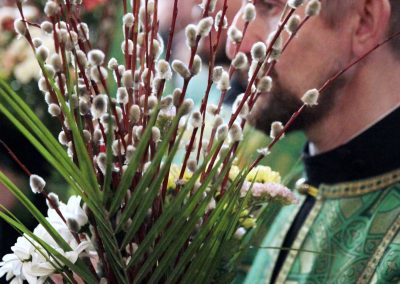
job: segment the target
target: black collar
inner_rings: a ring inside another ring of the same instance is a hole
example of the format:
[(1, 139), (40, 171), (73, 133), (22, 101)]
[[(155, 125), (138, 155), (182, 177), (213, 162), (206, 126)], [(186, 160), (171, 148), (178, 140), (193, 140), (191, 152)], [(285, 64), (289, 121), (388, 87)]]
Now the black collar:
[(303, 158), (307, 183), (318, 187), (321, 183), (330, 184), (352, 181), (375, 176), (400, 168), (400, 108), (398, 108), (368, 129), (347, 143), (332, 150), (315, 156), (310, 156), (308, 150), (308, 144), (306, 145)]

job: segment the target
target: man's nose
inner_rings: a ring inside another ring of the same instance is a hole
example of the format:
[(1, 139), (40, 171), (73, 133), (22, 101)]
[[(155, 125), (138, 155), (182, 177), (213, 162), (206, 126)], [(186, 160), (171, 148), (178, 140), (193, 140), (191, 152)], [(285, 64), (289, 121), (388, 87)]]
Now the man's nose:
[[(250, 54), (252, 45), (257, 42), (257, 34), (259, 33), (255, 32), (255, 33), (251, 31), (252, 26), (256, 26), (255, 22), (251, 22), (248, 27), (245, 35), (242, 40), (242, 42), (240, 46), (240, 51), (244, 52), (246, 54)], [(232, 26), (234, 26), (240, 30), (241, 31), (243, 31), (245, 25), (245, 21), (243, 20), (242, 13), (243, 5), (242, 8), (236, 14), (232, 22)], [(226, 44), (226, 53), (229, 58), (232, 59), (235, 55), (237, 47), (237, 44), (229, 40), (229, 37)]]

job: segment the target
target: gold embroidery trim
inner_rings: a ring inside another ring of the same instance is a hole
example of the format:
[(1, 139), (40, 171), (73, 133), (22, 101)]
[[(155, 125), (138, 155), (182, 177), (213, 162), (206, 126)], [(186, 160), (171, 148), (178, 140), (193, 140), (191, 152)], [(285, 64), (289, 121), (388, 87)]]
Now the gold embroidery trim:
[(322, 207), (322, 201), (319, 197), (316, 202), (308, 216), (304, 224), (300, 230), (292, 246), (295, 250), (290, 250), (280, 271), (276, 281), (277, 284), (281, 284), (285, 282), (291, 270), (293, 264), (298, 254), (299, 250), (310, 230), (310, 229), (319, 213)]
[(400, 169), (375, 177), (353, 182), (334, 184), (336, 185), (330, 185), (322, 184), (319, 189), (320, 197), (327, 198), (352, 197), (373, 192), (378, 191), (396, 183), (400, 181)]
[(365, 269), (361, 275), (357, 282), (357, 284), (365, 284), (369, 283), (375, 271), (377, 266), (382, 258), (384, 254), (384, 253), (391, 242), (400, 229), (400, 216), (399, 216), (388, 231), (375, 251), (372, 257), (369, 261)]

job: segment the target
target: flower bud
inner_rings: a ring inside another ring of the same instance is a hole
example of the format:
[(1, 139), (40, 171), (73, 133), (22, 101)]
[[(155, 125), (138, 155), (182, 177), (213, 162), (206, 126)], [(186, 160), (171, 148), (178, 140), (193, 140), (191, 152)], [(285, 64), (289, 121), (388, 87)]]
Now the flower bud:
[(226, 91), (230, 89), (230, 80), (228, 72), (224, 71), (222, 72), (221, 78), (218, 82), (217, 87), (220, 91)]
[(48, 199), (46, 199), (46, 203), (49, 208), (54, 209), (58, 208), (59, 206), (59, 199), (58, 195), (52, 192), (48, 194)]
[(257, 150), (257, 153), (263, 156), (266, 156), (270, 154), (269, 148), (267, 147), (263, 148), (261, 148)]
[(238, 142), (242, 140), (242, 129), (239, 124), (235, 123), (234, 123), (229, 130), (229, 135), (231, 142)]
[(216, 83), (221, 80), (222, 75), (224, 71), (223, 67), (219, 66), (215, 66), (217, 67), (214, 67), (212, 75), (212, 79), (214, 83)]
[(129, 118), (130, 122), (136, 124), (140, 119), (140, 113), (141, 115), (140, 107), (137, 105), (132, 105), (129, 112)]
[(123, 54), (125, 54), (127, 50), (127, 54), (132, 55), (133, 53), (133, 51), (134, 45), (132, 40), (128, 39), (126, 42), (124, 39), (121, 43), (121, 50)]
[(182, 104), (181, 107), (182, 111), (182, 115), (184, 115), (188, 114), (192, 111), (194, 104), (193, 100), (191, 99), (185, 99)]
[(48, 48), (42, 45), (40, 46), (36, 49), (36, 54), (42, 61), (46, 61), (47, 57), (49, 56), (49, 52)]
[(131, 28), (133, 26), (134, 22), (134, 17), (132, 13), (128, 13), (123, 16), (123, 22), (124, 26), (129, 27), (127, 28)]
[(118, 68), (118, 63), (116, 59), (115, 58), (111, 58), (108, 63), (108, 69), (113, 70), (119, 69)]
[(156, 96), (154, 95), (152, 95), (148, 97), (148, 107), (149, 109), (153, 109), (158, 103), (158, 100)]
[(305, 7), (305, 12), (306, 16), (310, 16), (308, 17), (319, 15), (321, 8), (321, 2), (318, 0), (312, 0), (308, 2), (306, 8)]
[(242, 52), (238, 52), (235, 57), (232, 61), (232, 66), (236, 69), (244, 69), (248, 67), (248, 60), (246, 55)]
[(158, 143), (160, 141), (161, 135), (160, 129), (157, 127), (153, 126), (152, 129), (152, 140), (154, 143)]
[(119, 104), (123, 104), (123, 105), (127, 104), (129, 99), (128, 97), (128, 93), (125, 87), (121, 87), (117, 89), (117, 93), (116, 97), (118, 105)]
[[(283, 40), (281, 34), (279, 34), (279, 35), (275, 40), (274, 44), (273, 44), (272, 48), (276, 50), (281, 50), (283, 46)], [(274, 40), (277, 31), (274, 31), (270, 33), (267, 39), (267, 43), (270, 44)]]
[(87, 59), (86, 55), (83, 51), (79, 50), (77, 50), (76, 53), (76, 59), (79, 65), (83, 67), (84, 69), (87, 65)]
[(132, 70), (126, 70), (125, 72), (124, 70), (122, 77), (122, 81), (123, 85), (127, 88), (132, 88), (134, 84), (134, 78), (133, 80)]
[(78, 233), (79, 232), (81, 228), (79, 224), (76, 220), (72, 218), (68, 218), (67, 221), (67, 225), (69, 230), (74, 233)]
[(191, 71), (192, 75), (196, 75), (201, 72), (202, 65), (202, 61), (200, 57), (196, 54), (194, 58), (192, 67)]
[(228, 134), (228, 129), (229, 131), (228, 125), (224, 124), (222, 125), (220, 125), (217, 129), (216, 136), (218, 141), (222, 141), (225, 140)]
[(217, 128), (223, 124), (224, 122), (223, 118), (221, 116), (217, 115), (215, 118), (213, 125), (214, 130), (216, 128)]
[(94, 66), (90, 68), (90, 78), (96, 82), (97, 83), (101, 82), (102, 79), (106, 80), (108, 76), (107, 69), (101, 66), (100, 67)]
[(107, 162), (107, 158), (106, 153), (101, 152), (101, 153), (98, 154), (96, 158), (96, 162), (98, 167), (103, 174), (104, 176), (106, 172)]
[(41, 46), (42, 46), (43, 42), (41, 38), (35, 37), (37, 38), (33, 38), (32, 41), (33, 44), (35, 48), (37, 48)]
[(244, 8), (242, 17), (245, 22), (249, 22), (253, 21), (256, 17), (256, 10), (254, 4), (248, 2)]
[(196, 45), (197, 32), (197, 28), (196, 25), (192, 24), (189, 24), (185, 29), (186, 40), (186, 44), (187, 44), (189, 48), (195, 47)]
[(236, 43), (237, 43), (241, 42), (243, 37), (243, 33), (236, 27), (232, 25), (228, 30), (228, 38), (231, 42)]
[(180, 88), (176, 88), (176, 90), (175, 88), (172, 95), (173, 101), (173, 103), (175, 107), (178, 107), (179, 106), (180, 98), (182, 94), (182, 90)]
[(59, 8), (56, 2), (50, 0), (46, 2), (44, 9), (44, 11), (48, 18), (49, 17), (54, 17), (59, 12)]
[(33, 193), (41, 193), (43, 190), (46, 184), (45, 180), (41, 177), (37, 175), (33, 174), (31, 176), (30, 174), (30, 179), (29, 181), (31, 189)]
[(301, 99), (305, 105), (311, 106), (318, 105), (319, 91), (316, 89), (311, 89), (306, 92)]
[(68, 140), (66, 135), (64, 131), (61, 131), (58, 136), (58, 140), (61, 145), (66, 145), (68, 144)]
[(108, 100), (108, 99), (107, 95), (103, 94), (98, 94), (100, 95), (95, 96), (92, 102), (91, 108), (91, 112), (94, 119), (98, 119), (107, 112)]
[(158, 61), (157, 68), (157, 75), (162, 79), (166, 80), (170, 80), (172, 77), (172, 73), (171, 68), (169, 64), (166, 60), (161, 59), (161, 60)]
[(174, 60), (172, 63), (172, 67), (175, 72), (179, 74), (179, 75), (185, 79), (186, 79), (190, 78), (191, 74), (187, 66), (182, 61), (178, 60)]
[(88, 55), (88, 59), (91, 65), (92, 64), (94, 66), (99, 66), (103, 64), (105, 56), (103, 52), (101, 50), (97, 49), (92, 49), (94, 50), (89, 51)]
[(191, 119), (191, 123), (193, 128), (197, 128), (201, 126), (202, 124), (202, 117), (200, 112), (198, 111), (196, 111), (192, 113)]
[(95, 129), (93, 133), (93, 142), (96, 144), (98, 144), (102, 139), (103, 138), (102, 133), (100, 129)]
[(272, 88), (272, 78), (269, 76), (265, 76), (261, 78), (260, 78), (257, 84), (257, 92), (263, 93), (270, 92)]
[(50, 34), (53, 32), (53, 26), (51, 22), (47, 21), (43, 21), (40, 26), (41, 30), (45, 33)]
[(14, 22), (14, 29), (18, 35), (24, 36), (25, 35), (27, 31), (27, 27), (23, 20), (21, 19), (16, 19)]
[(291, 34), (297, 31), (301, 22), (301, 19), (299, 15), (294, 15), (291, 17), (290, 18), (285, 26), (286, 31)]
[[(222, 11), (220, 11), (216, 14), (215, 18), (214, 25), (215, 30), (218, 31), (219, 29), (220, 23), (221, 25)], [(226, 15), (225, 15), (223, 19), (222, 28), (222, 29), (226, 29), (228, 26), (228, 21)]]
[(129, 163), (132, 158), (133, 157), (136, 150), (136, 148), (132, 145), (128, 145), (126, 151), (126, 162)]
[(52, 65), (56, 72), (60, 72), (61, 71), (63, 67), (61, 57), (57, 54), (55, 53), (50, 56), (50, 64)]
[(256, 61), (260, 61), (264, 59), (266, 55), (266, 45), (262, 42), (257, 42), (252, 46), (251, 53), (252, 59)]
[(188, 169), (192, 172), (195, 172), (197, 168), (197, 161), (193, 159), (190, 159), (187, 164)]
[(208, 36), (209, 32), (210, 33), (213, 23), (213, 18), (211, 17), (207, 17), (200, 20), (197, 26), (197, 36), (204, 37)]
[(300, 6), (304, 3), (304, 0), (288, 0), (287, 5), (288, 3), (288, 6), (294, 9), (298, 8)]
[(79, 111), (82, 116), (87, 115), (90, 111), (90, 103), (85, 100), (80, 100), (79, 103)]
[(270, 136), (273, 140), (274, 139), (282, 132), (284, 128), (283, 124), (279, 121), (276, 121), (271, 124)]
[(53, 103), (48, 106), (48, 111), (53, 117), (57, 117), (61, 114), (61, 110), (59, 106), (57, 104), (53, 104)]
[(172, 95), (168, 95), (166, 96), (162, 98), (161, 97), (160, 103), (160, 107), (161, 109), (170, 107), (172, 104), (173, 100)]

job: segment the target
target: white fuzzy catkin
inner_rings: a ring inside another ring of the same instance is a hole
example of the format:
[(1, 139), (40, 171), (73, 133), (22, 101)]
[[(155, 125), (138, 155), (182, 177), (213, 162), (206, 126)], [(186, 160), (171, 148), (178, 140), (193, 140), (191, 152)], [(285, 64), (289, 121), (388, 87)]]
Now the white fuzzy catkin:
[(91, 65), (98, 66), (103, 64), (105, 56), (104, 52), (98, 49), (94, 49), (88, 52), (88, 59)]
[(236, 27), (232, 25), (231, 25), (229, 29), (228, 28), (227, 36), (228, 34), (228, 39), (234, 43), (240, 43), (243, 37), (243, 33)]
[(108, 99), (107, 95), (103, 94), (96, 95), (93, 99), (91, 107), (91, 112), (94, 119), (98, 119), (99, 118), (107, 112), (108, 100)]
[(152, 140), (155, 144), (156, 143), (160, 142), (161, 134), (160, 129), (158, 127), (154, 126), (152, 128)]
[(129, 112), (129, 116), (130, 122), (135, 124), (136, 123), (140, 120), (141, 111), (139, 106), (135, 104), (133, 105), (132, 105)]
[(161, 109), (165, 109), (170, 107), (172, 105), (173, 99), (172, 95), (168, 95), (160, 99), (160, 105), (159, 105)]
[(126, 54), (126, 50), (127, 52), (127, 54), (131, 55), (133, 54), (133, 51), (134, 45), (132, 40), (128, 39), (127, 42), (124, 40), (121, 42), (121, 50), (123, 54)]
[(123, 16), (123, 22), (124, 26), (129, 27), (127, 28), (131, 28), (133, 26), (134, 22), (134, 17), (132, 13), (128, 13)]
[(228, 134), (228, 131), (229, 129), (227, 124), (222, 124), (224, 125), (220, 125), (217, 129), (216, 136), (218, 141), (222, 141), (226, 139)]
[(196, 111), (192, 113), (191, 118), (191, 123), (193, 128), (197, 128), (201, 126), (202, 124), (202, 117), (200, 112), (198, 111)]
[(40, 27), (43, 32), (47, 34), (51, 34), (53, 31), (53, 26), (51, 22), (47, 21), (43, 21), (40, 25)]
[(87, 59), (86, 55), (83, 51), (79, 50), (77, 50), (76, 53), (76, 59), (79, 65), (84, 68), (87, 66)]
[(172, 95), (173, 101), (173, 103), (175, 107), (179, 107), (180, 98), (182, 94), (182, 90), (179, 88), (175, 88)]
[(42, 192), (46, 184), (45, 180), (41, 177), (39, 175), (33, 174), (31, 176), (30, 174), (29, 182), (32, 192), (36, 194)]
[(67, 145), (69, 141), (68, 140), (66, 135), (64, 131), (61, 131), (58, 136), (58, 140), (61, 145)]
[(109, 68), (107, 69), (114, 70), (118, 69), (118, 63), (116, 59), (117, 58), (111, 58), (108, 63), (107, 67)]
[(215, 66), (217, 67), (214, 67), (212, 75), (212, 79), (214, 83), (217, 83), (221, 78), (224, 71), (223, 67), (219, 66)]
[(48, 199), (46, 199), (46, 203), (49, 208), (54, 209), (59, 207), (59, 199), (58, 195), (52, 192), (48, 194)]
[(194, 58), (191, 70), (192, 75), (194, 76), (200, 73), (202, 68), (202, 61), (200, 56), (196, 54)]
[(317, 89), (311, 89), (307, 91), (306, 91), (302, 98), (301, 99), (305, 105), (309, 106), (313, 106), (318, 104), (319, 92)]
[(43, 62), (47, 59), (49, 55), (49, 51), (48, 48), (42, 45), (37, 48), (36, 49), (36, 54)]
[(47, 16), (48, 17), (52, 17), (56, 15), (59, 11), (59, 7), (56, 2), (49, 0), (51, 1), (47, 1), (44, 8), (44, 11)]
[(218, 31), (221, 24), (221, 19), (223, 22), (222, 23), (221, 29), (226, 29), (228, 26), (228, 21), (226, 15), (224, 16), (223, 21), (222, 18), (222, 11), (220, 11), (216, 14), (214, 22), (214, 27), (216, 31)]
[(24, 36), (25, 35), (27, 31), (27, 27), (23, 20), (21, 19), (16, 19), (14, 22), (14, 30), (15, 30), (17, 34)]
[(213, 123), (213, 127), (214, 129), (217, 128), (223, 124), (224, 122), (223, 118), (219, 115), (216, 115), (215, 119)]
[(35, 48), (36, 48), (40, 47), (43, 43), (42, 39), (37, 37), (35, 38), (33, 38), (32, 41), (33, 44)]
[(239, 124), (235, 123), (234, 123), (229, 130), (229, 137), (231, 141), (232, 142), (234, 143), (242, 140), (242, 129)]
[(216, 115), (217, 113), (218, 106), (214, 104), (207, 104), (207, 112), (212, 115)]
[(182, 115), (186, 115), (190, 113), (192, 110), (194, 105), (194, 101), (191, 99), (185, 99), (182, 104), (181, 106), (182, 114)]
[(218, 81), (217, 88), (222, 91), (226, 91), (230, 89), (230, 82), (229, 73), (225, 71), (223, 71), (221, 77), (222, 78)]
[[(217, 0), (211, 0), (209, 1), (208, 12), (210, 12), (210, 13), (214, 12), (217, 2)], [(200, 8), (204, 10), (206, 7), (208, 0), (202, 0), (202, 3), (198, 6), (200, 6)]]
[(298, 8), (300, 6), (304, 3), (304, 0), (288, 0), (287, 5), (288, 3), (288, 6), (294, 9)]
[(318, 0), (312, 0), (308, 2), (306, 6), (305, 11), (306, 16), (312, 17), (313, 16), (319, 15), (321, 8), (321, 2)]
[(257, 84), (257, 92), (263, 93), (268, 92), (270, 92), (272, 87), (272, 78), (269, 76), (265, 76), (261, 78), (260, 78)]
[(253, 21), (256, 17), (256, 11), (255, 7), (253, 3), (247, 3), (245, 7), (243, 9), (243, 13), (242, 17), (244, 21), (249, 22)]
[(61, 110), (59, 106), (57, 104), (53, 104), (53, 103), (48, 106), (48, 112), (49, 112), (51, 116), (56, 117), (57, 117), (61, 114)]
[(90, 110), (90, 103), (85, 100), (80, 100), (79, 103), (79, 111), (82, 116), (89, 114)]
[(122, 81), (123, 85), (127, 88), (132, 88), (134, 84), (134, 79), (132, 74), (132, 70), (125, 70), (123, 73), (122, 77)]
[(238, 70), (244, 69), (248, 67), (248, 60), (246, 54), (242, 52), (238, 52), (235, 57), (232, 61), (232, 66), (236, 69), (240, 69)]
[(105, 153), (99, 153), (96, 158), (96, 162), (98, 167), (104, 176), (106, 173), (107, 161), (107, 157)]
[(128, 103), (129, 98), (128, 97), (128, 93), (126, 88), (125, 87), (121, 87), (117, 89), (117, 93), (116, 97), (117, 99), (117, 103), (122, 104), (124, 105)]
[(186, 44), (187, 44), (189, 48), (195, 47), (196, 43), (197, 33), (197, 29), (196, 25), (192, 24), (189, 24), (185, 29), (186, 40)]
[(274, 139), (283, 131), (284, 127), (281, 121), (276, 121), (271, 124), (270, 135), (271, 138)]
[(162, 59), (158, 61), (157, 66), (157, 76), (162, 79), (166, 80), (170, 80), (172, 77), (172, 73), (171, 68), (169, 64), (166, 60)]
[(211, 17), (207, 17), (200, 20), (197, 26), (197, 36), (204, 37), (208, 36), (208, 35), (210, 32), (214, 21), (212, 17), (210, 16)]
[(267, 41), (268, 44), (271, 44), (274, 39), (275, 39), (274, 43), (273, 44), (272, 48), (276, 50), (278, 50), (282, 49), (283, 45), (283, 41), (281, 33), (276, 39), (275, 38), (276, 34), (276, 31), (274, 31), (269, 34)]
[(256, 61), (260, 61), (264, 59), (266, 55), (266, 45), (262, 42), (257, 42), (252, 46), (251, 53), (252, 59)]
[(286, 25), (285, 26), (286, 31), (291, 34), (297, 31), (298, 28), (301, 22), (301, 19), (299, 15), (294, 15), (290, 17)]
[(98, 66), (94, 66), (90, 68), (90, 78), (96, 82), (96, 83), (100, 83), (102, 79), (106, 80), (108, 76), (108, 74), (107, 69), (101, 66), (97, 67)]
[(185, 79), (186, 79), (190, 78), (191, 74), (191, 73), (186, 64), (179, 60), (174, 60), (172, 63), (172, 69), (182, 77)]

